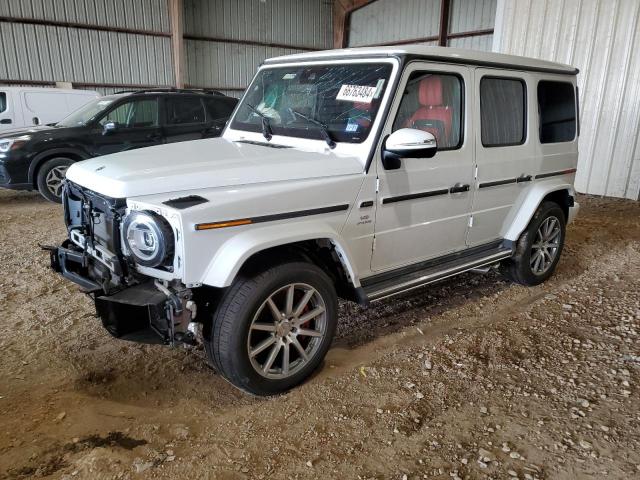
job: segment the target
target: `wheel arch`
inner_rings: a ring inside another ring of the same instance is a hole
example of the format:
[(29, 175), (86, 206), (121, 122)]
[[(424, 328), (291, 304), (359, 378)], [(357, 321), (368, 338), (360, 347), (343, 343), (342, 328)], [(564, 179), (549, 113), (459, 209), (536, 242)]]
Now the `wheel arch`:
[(510, 222), (506, 222), (507, 227), (502, 237), (507, 240), (516, 242), (526, 228), (539, 206), (545, 201), (552, 201), (558, 204), (563, 210), (566, 221), (570, 218), (569, 213), (569, 209), (574, 205), (575, 191), (572, 184), (561, 182), (550, 184), (538, 184), (533, 187), (522, 202), (519, 202), (520, 207), (513, 216)]
[(356, 297), (360, 284), (352, 257), (338, 233), (329, 228), (300, 230), (293, 235), (279, 227), (269, 227), (255, 232), (249, 231), (231, 238), (221, 246), (207, 268), (202, 284), (213, 287), (229, 287), (239, 273), (257, 269), (267, 264), (282, 261), (303, 259), (319, 266), (332, 278), (341, 297), (346, 298)]
[(72, 160), (77, 161), (88, 159), (90, 156), (81, 150), (73, 148), (56, 148), (44, 151), (35, 156), (29, 167), (29, 181), (37, 190), (37, 177), (40, 169), (44, 163), (52, 158), (59, 157), (66, 157)]

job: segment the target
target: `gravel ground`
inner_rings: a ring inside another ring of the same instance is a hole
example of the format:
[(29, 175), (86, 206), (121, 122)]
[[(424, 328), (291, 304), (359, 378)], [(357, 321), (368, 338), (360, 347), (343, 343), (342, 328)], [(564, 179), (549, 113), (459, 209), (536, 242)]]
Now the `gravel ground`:
[(544, 285), (529, 289), (507, 283), (494, 274), (463, 276), (363, 310), (355, 305), (342, 305), (338, 338), (322, 369), (304, 386), (277, 398), (259, 399), (238, 392), (205, 366), (201, 351), (132, 344), (112, 339), (95, 320), (89, 299), (47, 269), (47, 258), (36, 245), (57, 243), (64, 238), (60, 207), (46, 203), (34, 194), (0, 191), (0, 260), (6, 272), (0, 280), (0, 479), (41, 478), (168, 478), (236, 479), (255, 478), (525, 479), (640, 478), (640, 340), (640, 202), (581, 197), (582, 215), (568, 230), (567, 244), (556, 275)]

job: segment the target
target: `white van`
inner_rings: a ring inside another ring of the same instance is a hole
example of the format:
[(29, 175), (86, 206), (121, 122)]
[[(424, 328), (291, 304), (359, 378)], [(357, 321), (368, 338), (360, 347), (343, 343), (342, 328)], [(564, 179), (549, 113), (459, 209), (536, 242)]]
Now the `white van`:
[(27, 87), (16, 87), (0, 86), (0, 132), (12, 129), (37, 125), (54, 123), (62, 119), (91, 100), (100, 96), (97, 91), (51, 88)]

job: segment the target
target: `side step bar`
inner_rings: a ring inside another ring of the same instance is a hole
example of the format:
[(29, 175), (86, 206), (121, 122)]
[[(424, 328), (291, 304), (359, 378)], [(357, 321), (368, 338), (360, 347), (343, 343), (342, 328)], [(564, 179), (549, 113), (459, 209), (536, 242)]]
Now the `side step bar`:
[(489, 250), (485, 250), (427, 266), (423, 269), (391, 277), (385, 274), (385, 278), (378, 281), (373, 277), (363, 285), (363, 289), (369, 301), (373, 302), (417, 288), (464, 272), (493, 264), (503, 259), (509, 258), (513, 253), (512, 249), (501, 245)]

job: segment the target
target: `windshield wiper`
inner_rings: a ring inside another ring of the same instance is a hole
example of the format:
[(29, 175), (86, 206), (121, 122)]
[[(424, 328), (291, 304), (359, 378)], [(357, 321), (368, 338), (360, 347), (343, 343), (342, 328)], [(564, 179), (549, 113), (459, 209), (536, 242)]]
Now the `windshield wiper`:
[(332, 149), (336, 147), (336, 143), (333, 139), (329, 131), (328, 126), (321, 122), (313, 118), (309, 117), (302, 113), (292, 109), (289, 110), (296, 115), (319, 127), (322, 134), (328, 146)]
[(266, 140), (270, 141), (273, 135), (268, 117), (261, 112), (254, 106), (246, 102), (246, 104), (249, 108), (261, 118), (262, 128), (262, 133)]

